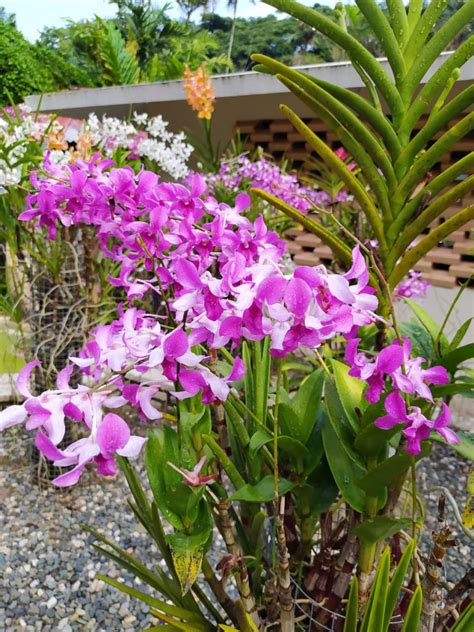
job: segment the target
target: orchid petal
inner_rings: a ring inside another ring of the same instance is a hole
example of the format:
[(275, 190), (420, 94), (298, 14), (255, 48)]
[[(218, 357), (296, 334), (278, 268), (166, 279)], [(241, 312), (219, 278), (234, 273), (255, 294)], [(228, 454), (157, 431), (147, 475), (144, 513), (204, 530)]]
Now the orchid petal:
[(41, 364), (37, 359), (26, 364), (20, 371), (17, 378), (16, 383), (17, 388), (19, 392), (23, 397), (31, 399), (32, 395), (29, 389), (29, 382), (32, 370)]

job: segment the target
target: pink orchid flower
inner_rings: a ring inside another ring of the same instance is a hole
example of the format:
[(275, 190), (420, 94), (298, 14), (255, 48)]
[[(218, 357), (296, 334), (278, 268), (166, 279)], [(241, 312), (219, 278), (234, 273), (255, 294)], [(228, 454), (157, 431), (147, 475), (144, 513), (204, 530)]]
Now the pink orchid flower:
[(437, 418), (433, 420), (427, 419), (422, 413), (419, 407), (411, 406), (407, 409), (404, 401), (399, 392), (395, 391), (388, 395), (385, 401), (385, 409), (388, 414), (375, 420), (375, 425), (382, 429), (390, 429), (399, 424), (403, 424), (404, 427), (402, 431), (407, 439), (407, 451), (413, 455), (417, 455), (421, 449), (421, 442), (429, 437), (432, 431), (438, 432), (445, 440), (448, 444), (459, 444), (460, 440), (456, 433), (448, 427), (451, 422), (451, 414), (447, 405), (443, 401), (441, 404), (441, 411)]
[(214, 482), (219, 475), (217, 471), (209, 475), (201, 476), (200, 473), (206, 461), (206, 456), (203, 456), (195, 466), (192, 471), (187, 470), (184, 468), (179, 468), (171, 462), (167, 462), (168, 465), (183, 476), (185, 484), (186, 484), (192, 487), (197, 487)]

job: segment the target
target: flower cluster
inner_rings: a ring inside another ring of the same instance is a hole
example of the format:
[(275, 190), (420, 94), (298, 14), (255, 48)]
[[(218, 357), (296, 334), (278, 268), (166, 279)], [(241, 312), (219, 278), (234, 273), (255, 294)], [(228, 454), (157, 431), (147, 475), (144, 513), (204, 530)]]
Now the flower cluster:
[(33, 158), (39, 160), (40, 155), (36, 147), (32, 149), (31, 145), (38, 145), (42, 148), (51, 150), (52, 159), (62, 160), (64, 156), (64, 138), (62, 125), (50, 115), (35, 115), (28, 106), (21, 104), (14, 108), (5, 106), (0, 112), (0, 147), (4, 157), (0, 159), (0, 192), (5, 192), (6, 187), (16, 186), (22, 181), (23, 177), (27, 154), (31, 153)]
[(214, 103), (215, 99), (214, 90), (208, 74), (203, 66), (199, 67), (195, 72), (191, 71), (188, 65), (186, 65), (184, 75), (184, 87), (187, 102), (193, 110), (198, 112), (198, 118), (210, 120), (214, 109)]
[(445, 368), (441, 366), (422, 368), (426, 361), (423, 357), (411, 357), (411, 342), (405, 337), (400, 345), (398, 339), (380, 351), (376, 358), (370, 359), (365, 353), (357, 351), (361, 339), (355, 338), (346, 345), (345, 358), (351, 368), (348, 374), (368, 383), (368, 388), (365, 394), (367, 400), (373, 404), (380, 400), (388, 378), (392, 391), (386, 396), (384, 404), (387, 415), (377, 419), (374, 424), (383, 429), (389, 429), (399, 424), (403, 424), (403, 433), (407, 440), (407, 450), (415, 456), (421, 449), (421, 441), (427, 438), (433, 430), (437, 432), (449, 443), (458, 443), (459, 439), (454, 432), (447, 427), (451, 420), (449, 408), (442, 401), (442, 411), (436, 419), (431, 420), (426, 417), (419, 406), (409, 406), (407, 410), (402, 394), (433, 404), (433, 397), (428, 384), (439, 385), (449, 383), (449, 377)]
[(430, 282), (423, 278), (421, 273), (414, 270), (411, 270), (408, 274), (398, 285), (395, 290), (395, 298), (424, 298), (431, 285)]
[(186, 142), (186, 138), (183, 132), (175, 134), (168, 130), (168, 123), (160, 116), (150, 117), (145, 113), (140, 114), (134, 113), (132, 121), (128, 122), (115, 117), (103, 116), (101, 120), (94, 114), (90, 114), (85, 124), (85, 130), (91, 137), (93, 147), (101, 151), (107, 156), (111, 156), (116, 149), (130, 150), (129, 159), (147, 159), (155, 163), (161, 171), (177, 179), (184, 178), (188, 172), (187, 162), (193, 150), (192, 146)]
[[(130, 306), (122, 312), (119, 319), (92, 332), (89, 342), (58, 378), (58, 389), (33, 398), (21, 387), (27, 399), (23, 405), (0, 413), (0, 427), (25, 421), (28, 429), (39, 429), (38, 447), (58, 465), (72, 465), (74, 469), (59, 478), (55, 484), (67, 485), (78, 479), (86, 463), (94, 461), (100, 473), (112, 473), (114, 453), (133, 455), (140, 441), (127, 433), (122, 419), (107, 410), (130, 403), (145, 420), (160, 417), (151, 400), (164, 385), (174, 383), (174, 394), (179, 400), (201, 392), (204, 403), (226, 399), (232, 382), (243, 377), (244, 366), (238, 357), (226, 376), (217, 375), (211, 358), (192, 349), (218, 349), (227, 344), (237, 346), (242, 339), (260, 340), (269, 335), (272, 355), (282, 356), (303, 345), (313, 348), (337, 335), (353, 336), (360, 326), (374, 322), (377, 300), (368, 284), (368, 270), (358, 248), (354, 249), (352, 267), (345, 275), (333, 274), (323, 267), (300, 266), (288, 273), (284, 265), (285, 243), (267, 228), (261, 216), (253, 223), (243, 214), (250, 202), (247, 194), (238, 195), (234, 207), (219, 203), (209, 194), (203, 178), (194, 174), (188, 185), (161, 183), (155, 174), (145, 171), (136, 175), (131, 168), (114, 168), (109, 161), (96, 158), (71, 165), (46, 165), (50, 176), (32, 176), (35, 193), (29, 196), (27, 209), (20, 218), (47, 227), (53, 238), (57, 224), (94, 224), (105, 255), (120, 263), (120, 274), (110, 282), (125, 288), (129, 301), (149, 291), (158, 293), (167, 305), (172, 330), (163, 331), (158, 316), (145, 314)], [(64, 417), (84, 424), (90, 436), (60, 451), (58, 446), (64, 437)], [(70, 388), (67, 379), (74, 369), (83, 375), (77, 388)], [(25, 382), (31, 364), (19, 382)]]
[[(222, 187), (230, 192), (237, 192), (249, 187), (259, 188), (277, 197), (305, 214), (312, 209), (312, 204), (318, 206), (326, 206), (331, 203), (331, 197), (324, 191), (302, 185), (294, 174), (283, 172), (280, 166), (270, 160), (263, 158), (253, 161), (243, 154), (234, 159), (222, 162), (219, 173), (207, 175), (207, 183), (213, 190)], [(348, 197), (345, 192), (341, 190), (336, 201), (343, 201)]]

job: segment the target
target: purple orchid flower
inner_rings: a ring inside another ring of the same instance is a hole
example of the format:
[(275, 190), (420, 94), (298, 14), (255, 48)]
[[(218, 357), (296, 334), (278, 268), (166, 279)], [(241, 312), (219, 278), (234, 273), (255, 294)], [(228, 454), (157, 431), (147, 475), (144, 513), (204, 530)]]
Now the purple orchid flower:
[(365, 394), (366, 399), (371, 403), (379, 402), (384, 384), (384, 379), (386, 375), (392, 376), (402, 366), (403, 360), (403, 351), (399, 344), (394, 343), (381, 350), (377, 357), (371, 362), (364, 353), (357, 351), (360, 341), (359, 337), (347, 342), (345, 353), (345, 358), (351, 368), (348, 374), (368, 383), (369, 387)]
[(410, 406), (408, 410), (402, 397), (399, 392), (394, 391), (387, 396), (384, 404), (387, 415), (381, 417), (375, 420), (375, 425), (382, 429), (390, 429), (399, 424), (403, 424), (404, 427), (402, 431), (407, 439), (407, 451), (414, 456), (420, 452), (421, 448), (421, 442), (429, 437), (432, 431), (438, 432), (445, 440), (448, 444), (456, 444), (460, 443), (460, 439), (453, 430), (448, 427), (451, 422), (451, 413), (448, 406), (443, 402), (441, 404), (441, 411), (437, 418), (433, 420), (427, 419), (422, 413), (419, 407), (415, 406)]

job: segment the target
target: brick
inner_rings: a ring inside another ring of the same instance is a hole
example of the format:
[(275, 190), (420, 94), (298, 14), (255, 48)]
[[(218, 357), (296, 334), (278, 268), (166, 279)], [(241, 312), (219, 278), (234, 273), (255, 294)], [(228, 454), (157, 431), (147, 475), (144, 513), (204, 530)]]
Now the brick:
[(292, 143), (299, 143), (304, 142), (304, 138), (297, 132), (291, 132), (287, 134), (287, 140)]
[(425, 260), (443, 264), (452, 265), (460, 262), (459, 254), (458, 254), (450, 249), (446, 248), (436, 248), (431, 251), (425, 256)]
[(289, 121), (285, 120), (273, 120), (269, 126), (269, 130), (273, 133), (285, 133), (294, 131), (294, 127)]
[(425, 275), (424, 274), (424, 278), (429, 281), (435, 286), (440, 287), (451, 288), (456, 285), (456, 281), (455, 277), (450, 276), (446, 271), (441, 271), (437, 270)]
[(287, 141), (277, 141), (273, 142), (270, 142), (268, 146), (268, 151), (270, 152), (277, 151), (281, 151), (286, 152), (291, 149), (291, 145), (292, 144)]
[(256, 131), (251, 134), (250, 139), (253, 142), (268, 142), (273, 140), (273, 135), (269, 132), (265, 131), (259, 132), (261, 131)]
[(468, 278), (474, 274), (474, 264), (469, 262), (463, 262), (456, 265), (451, 266), (450, 271), (449, 271), (452, 276), (456, 278)]
[(313, 266), (318, 265), (321, 263), (318, 256), (314, 253), (302, 253), (294, 256), (294, 260), (295, 264), (300, 265), (304, 265)]
[(423, 273), (427, 273), (432, 271), (432, 265), (429, 261), (423, 260), (422, 260), (416, 263), (415, 270)]
[(320, 238), (315, 235), (311, 233), (303, 233), (302, 235), (297, 238), (297, 242), (302, 246), (309, 246), (316, 247), (322, 243)]

